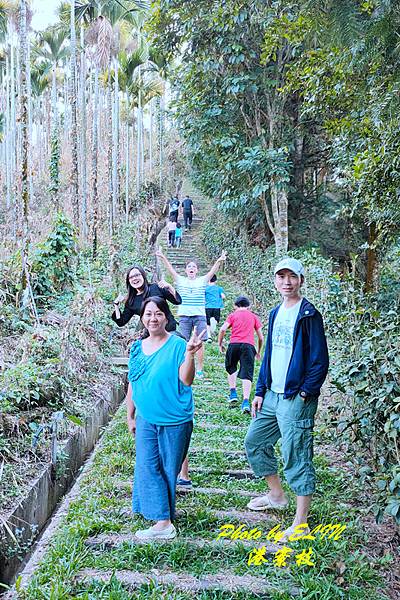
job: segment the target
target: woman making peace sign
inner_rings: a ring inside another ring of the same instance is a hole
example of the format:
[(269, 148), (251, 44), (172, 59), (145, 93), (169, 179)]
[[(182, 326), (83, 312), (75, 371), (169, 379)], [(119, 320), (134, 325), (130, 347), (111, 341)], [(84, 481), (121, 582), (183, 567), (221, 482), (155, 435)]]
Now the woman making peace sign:
[(149, 528), (135, 532), (136, 537), (146, 540), (161, 539), (172, 539), (177, 535), (173, 522), (175, 510), (175, 495), (176, 479), (189, 446), (193, 425), (194, 406), (191, 387), (195, 372), (195, 355), (201, 347), (203, 332), (198, 335), (196, 329), (187, 343), (181, 338), (167, 333), (168, 309), (166, 301), (158, 297), (149, 297), (143, 304), (140, 317), (144, 326), (150, 334), (148, 338), (133, 343), (130, 354), (128, 378), (130, 382), (126, 399), (128, 428), (136, 436), (136, 460), (133, 490), (133, 512), (142, 514), (146, 519), (155, 520), (156, 524)]

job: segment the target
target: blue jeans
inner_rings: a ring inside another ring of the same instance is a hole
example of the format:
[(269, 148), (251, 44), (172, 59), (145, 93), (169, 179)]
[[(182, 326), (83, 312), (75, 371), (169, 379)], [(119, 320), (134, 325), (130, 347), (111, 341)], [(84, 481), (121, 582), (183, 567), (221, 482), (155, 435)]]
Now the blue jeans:
[(192, 421), (177, 425), (159, 426), (150, 423), (137, 414), (136, 419), (136, 461), (134, 475), (132, 511), (143, 515), (147, 520), (173, 520), (175, 515), (176, 479), (188, 450), (193, 427)]
[(283, 466), (286, 479), (293, 492), (298, 496), (305, 496), (313, 494), (315, 490), (315, 470), (313, 464), (313, 437), (314, 417), (317, 407), (318, 399), (309, 399), (305, 401), (298, 395), (291, 399), (284, 399), (283, 395), (267, 390), (261, 409), (251, 423), (245, 438), (245, 446), (248, 460), (256, 477), (263, 477), (277, 474), (277, 461), (274, 451), (274, 446), (280, 437), (282, 440), (282, 452)]

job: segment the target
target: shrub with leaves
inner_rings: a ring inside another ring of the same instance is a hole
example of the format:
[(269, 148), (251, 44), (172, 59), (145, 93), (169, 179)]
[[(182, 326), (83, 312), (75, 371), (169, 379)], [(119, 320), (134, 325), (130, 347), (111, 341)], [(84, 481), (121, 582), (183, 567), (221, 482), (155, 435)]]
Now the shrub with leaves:
[(58, 213), (55, 223), (54, 228), (45, 241), (37, 245), (33, 255), (32, 266), (32, 284), (34, 292), (42, 302), (46, 302), (52, 295), (64, 291), (68, 285), (72, 284), (74, 277), (74, 260), (76, 255), (74, 229), (72, 224), (66, 216), (62, 213)]

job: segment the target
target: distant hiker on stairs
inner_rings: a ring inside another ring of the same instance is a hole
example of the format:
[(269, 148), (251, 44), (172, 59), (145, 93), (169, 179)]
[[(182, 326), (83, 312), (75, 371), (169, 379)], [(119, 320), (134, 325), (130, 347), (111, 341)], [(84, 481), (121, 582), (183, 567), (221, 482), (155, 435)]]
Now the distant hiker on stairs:
[(190, 230), (191, 228), (193, 216), (193, 202), (191, 198), (187, 195), (186, 195), (182, 202), (183, 212), (184, 224), (185, 230), (189, 229)]

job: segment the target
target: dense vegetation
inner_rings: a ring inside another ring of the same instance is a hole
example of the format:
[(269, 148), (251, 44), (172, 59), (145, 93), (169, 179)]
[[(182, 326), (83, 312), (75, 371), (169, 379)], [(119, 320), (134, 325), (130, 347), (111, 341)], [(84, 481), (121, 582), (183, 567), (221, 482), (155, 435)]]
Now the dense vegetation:
[(379, 285), (378, 270), (379, 263), (399, 232), (399, 94), (399, 15), (396, 1), (300, 1), (247, 2), (232, 0), (224, 3), (192, 0), (158, 1), (153, 3), (152, 30), (156, 47), (170, 59), (179, 57), (174, 74), (177, 116), (187, 145), (197, 184), (206, 194), (216, 199), (220, 210), (235, 213), (265, 247), (273, 237), (278, 252), (308, 241), (319, 243), (330, 254), (349, 262), (351, 252), (358, 255), (357, 268), (370, 290)]

